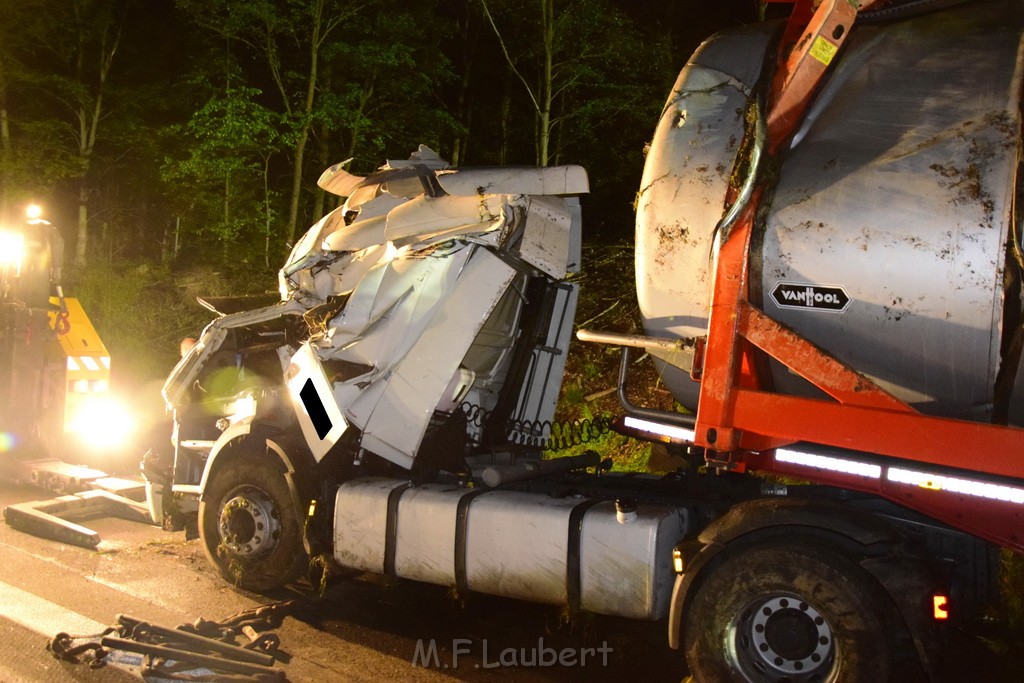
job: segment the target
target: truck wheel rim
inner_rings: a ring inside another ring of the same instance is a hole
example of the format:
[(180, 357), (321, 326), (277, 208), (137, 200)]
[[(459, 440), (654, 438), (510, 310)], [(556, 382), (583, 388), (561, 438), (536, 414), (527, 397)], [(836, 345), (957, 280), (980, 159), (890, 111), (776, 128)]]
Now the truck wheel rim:
[(828, 622), (818, 610), (798, 597), (790, 595), (773, 595), (766, 598), (759, 599), (741, 611), (730, 630), (729, 652), (736, 666), (751, 680), (764, 681), (820, 681), (825, 679), (834, 659), (834, 640), (832, 630)]
[(232, 554), (247, 557), (266, 552), (273, 549), (276, 545), (280, 534), (279, 514), (273, 502), (266, 494), (256, 489), (250, 489), (236, 495), (225, 503), (222, 508), (218, 523), (221, 542)]

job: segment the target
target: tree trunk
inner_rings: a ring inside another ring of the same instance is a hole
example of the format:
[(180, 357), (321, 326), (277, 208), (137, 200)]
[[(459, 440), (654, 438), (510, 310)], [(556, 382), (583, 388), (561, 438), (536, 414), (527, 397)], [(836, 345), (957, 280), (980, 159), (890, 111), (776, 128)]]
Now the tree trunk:
[[(321, 172), (331, 164), (329, 139), (331, 139), (331, 131), (326, 121), (321, 121), (317, 156), (319, 168)], [(318, 219), (325, 214), (326, 193), (317, 186), (313, 211), (314, 220)], [(332, 67), (329, 62), (324, 66), (322, 82), (322, 89), (326, 92), (330, 92), (332, 81)]]
[(303, 179), (304, 154), (310, 131), (310, 116), (313, 111), (318, 80), (319, 51), (323, 37), (322, 33), (324, 4), (321, 0), (314, 5), (312, 20), (310, 47), (310, 61), (304, 105), (302, 111), (303, 121), (293, 157), (293, 173), (286, 242), (287, 250), (294, 244)]
[(459, 32), (459, 43), (462, 48), (461, 53), (462, 71), (457, 98), (455, 117), (464, 129), (455, 136), (451, 156), (451, 162), (454, 167), (464, 163), (467, 151), (472, 112), (469, 102), (470, 89), (472, 82), (472, 73), (475, 39), (472, 19), (473, 13), (467, 2), (464, 6), (465, 14), (458, 20)]
[(293, 246), (296, 232), (303, 177), (304, 152), (308, 136), (308, 125), (303, 125), (293, 155), (293, 170), (286, 240), (286, 250)]
[(508, 154), (510, 134), (509, 127), (509, 122), (511, 102), (511, 97), (509, 79), (506, 79), (500, 107), (500, 136), (499, 159), (499, 165), (504, 165), (508, 163)]
[(462, 124), (463, 130), (458, 132), (454, 140), (451, 158), (452, 165), (456, 167), (463, 163), (467, 148), (472, 114), (472, 109), (468, 105), (468, 98), (471, 82), (469, 61), (467, 57), (464, 73), (461, 80), (457, 98), (456, 113), (456, 119)]
[[(118, 47), (122, 29), (121, 18), (115, 18), (101, 28), (98, 62), (95, 73), (87, 73), (86, 62), (86, 33), (79, 31), (75, 77), (87, 94), (80, 100), (77, 113), (78, 123), (80, 181), (78, 223), (75, 263), (79, 266), (86, 266), (88, 247), (89, 190), (87, 185), (91, 163), (91, 157), (96, 145), (99, 125), (103, 112), (103, 100), (107, 79)], [(83, 6), (75, 4), (76, 13), (86, 11)], [(88, 86), (95, 81), (96, 85), (90, 93)]]
[[(497, 37), (510, 70), (524, 85), (535, 112), (534, 125), (535, 163), (540, 166), (548, 165), (551, 118), (551, 106), (554, 90), (553, 83), (554, 75), (553, 66), (555, 41), (554, 0), (541, 0), (541, 34), (544, 57), (539, 78), (540, 83), (535, 83), (536, 88), (530, 84), (516, 66), (510, 54), (485, 0), (481, 0), (483, 9)], [(506, 120), (502, 119), (502, 138), (507, 136)]]
[(265, 217), (265, 248), (264, 257), (265, 267), (269, 268), (270, 239), (272, 227), (270, 201), (269, 178), (269, 157), (264, 157), (263, 180)]
[[(330, 152), (327, 142), (331, 133), (326, 122), (321, 123), (320, 137), (319, 135), (320, 142), (317, 156), (320, 169), (325, 169), (331, 165)], [(316, 221), (326, 213), (325, 208), (327, 201), (327, 193), (317, 186), (313, 209), (313, 217)]]
[(223, 201), (222, 200), (223, 220), (226, 229), (230, 224), (230, 172), (225, 173)]
[[(226, 235), (230, 234), (230, 201), (231, 195), (230, 176), (230, 172), (225, 172), (223, 203), (222, 207), (223, 211), (223, 219), (225, 228), (223, 234)], [(228, 245), (230, 240), (222, 236), (221, 239), (222, 255), (225, 260), (228, 258)]]
[(75, 260), (76, 265), (83, 266), (87, 264), (88, 234), (88, 206), (89, 194), (84, 176), (80, 182), (78, 210), (77, 233)]
[(543, 0), (542, 5), (543, 16), (542, 21), (544, 57), (538, 117), (538, 146), (537, 165), (546, 167), (549, 163), (549, 154), (551, 130), (551, 111), (554, 91), (553, 84), (554, 37), (555, 33), (554, 8), (554, 0)]

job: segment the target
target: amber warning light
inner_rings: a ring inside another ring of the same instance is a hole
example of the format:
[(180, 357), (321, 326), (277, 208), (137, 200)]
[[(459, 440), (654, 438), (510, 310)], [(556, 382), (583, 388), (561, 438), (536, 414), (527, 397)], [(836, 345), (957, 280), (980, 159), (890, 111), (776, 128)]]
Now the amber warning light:
[(948, 605), (949, 601), (947, 596), (938, 594), (933, 596), (933, 618), (938, 621), (949, 619)]

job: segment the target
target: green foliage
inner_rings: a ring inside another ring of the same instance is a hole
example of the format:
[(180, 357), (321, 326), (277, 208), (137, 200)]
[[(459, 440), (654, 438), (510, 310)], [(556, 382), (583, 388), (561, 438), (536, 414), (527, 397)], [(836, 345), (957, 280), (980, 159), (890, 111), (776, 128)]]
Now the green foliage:
[(282, 116), (257, 103), (262, 91), (247, 86), (234, 86), (213, 95), (193, 115), (186, 125), (169, 127), (165, 135), (184, 137), (192, 141), (187, 157), (181, 159), (165, 158), (161, 176), (185, 213), (190, 214), (189, 238), (211, 238), (225, 247), (230, 243), (235, 258), (250, 260), (263, 257), (266, 243), (273, 236), (268, 233), (268, 225), (273, 223), (278, 194), (269, 189), (267, 176), (270, 157), (286, 144), (290, 132)]
[(186, 336), (196, 337), (211, 319), (211, 313), (196, 302), (196, 296), (216, 294), (244, 294), (265, 291), (274, 285), (273, 275), (265, 271), (260, 278), (247, 271), (214, 270), (202, 267), (187, 271), (172, 271), (163, 266), (144, 264), (136, 266), (103, 264), (81, 269), (72, 269), (65, 274), (65, 292), (79, 299), (111, 355), (114, 383), (134, 385), (163, 378), (179, 359), (179, 341)]
[(435, 90), (452, 78), (449, 61), (438, 45), (445, 31), (431, 11), (433, 3), (424, 2), (405, 7), (381, 6), (352, 17), (343, 36), (331, 42), (325, 50), (331, 69), (330, 88), (323, 93), (314, 112), (316, 122), (322, 125), (326, 138), (323, 142), (341, 150), (332, 161), (355, 157), (352, 169), (365, 172), (373, 170), (390, 154), (411, 152), (420, 142), (441, 150), (440, 141), (458, 125), (434, 97)]
[(1001, 571), (1000, 577), (1003, 596), (1008, 638), (1007, 648), (1018, 659), (1024, 655), (1024, 554), (1004, 550), (1002, 554)]
[[(480, 0), (495, 22), (493, 28), (499, 44), (493, 49), (506, 56), (517, 96), (523, 106), (534, 110), (537, 155), (535, 163), (559, 163), (595, 157), (606, 163), (611, 162), (630, 171), (617, 177), (639, 176), (642, 144), (637, 144), (652, 128), (665, 93), (661, 72), (676, 67), (665, 63), (664, 37), (643, 35), (636, 24), (611, 0), (542, 0)], [(544, 160), (539, 156), (544, 148), (548, 151)]]
[(185, 130), (193, 135), (202, 148), (213, 157), (204, 163), (221, 163), (233, 168), (252, 155), (263, 156), (271, 152), (281, 144), (283, 123), (280, 116), (255, 101), (262, 94), (259, 89), (242, 86), (233, 86), (206, 102), (192, 117)]
[[(632, 247), (624, 242), (604, 245), (590, 244), (584, 247), (584, 270), (575, 278), (580, 287), (576, 327), (634, 334), (640, 333), (639, 311), (634, 292)], [(581, 423), (593, 420), (597, 417), (609, 418), (622, 414), (615, 391), (620, 356), (617, 350), (606, 346), (573, 341), (567, 358), (565, 378), (556, 413), (557, 421)], [(592, 449), (604, 458), (612, 458), (616, 470), (643, 471), (648, 469), (653, 449), (652, 444), (631, 439), (609, 432), (594, 441), (567, 449), (550, 452), (549, 457), (575, 455)], [(630, 398), (637, 404), (662, 409), (673, 409), (672, 397), (662, 388), (654, 368), (648, 358), (636, 363), (631, 374)]]

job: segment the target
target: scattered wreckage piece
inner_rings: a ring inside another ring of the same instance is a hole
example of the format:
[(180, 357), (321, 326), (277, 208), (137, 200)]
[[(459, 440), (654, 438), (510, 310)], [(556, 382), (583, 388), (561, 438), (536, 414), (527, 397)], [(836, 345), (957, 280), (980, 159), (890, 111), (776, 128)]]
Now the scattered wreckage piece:
[(254, 680), (285, 681), (284, 672), (280, 669), (237, 660), (222, 654), (209, 655), (182, 649), (110, 636), (104, 636), (100, 642), (103, 647), (137, 653), (169, 662), (173, 661), (182, 665), (193, 665), (226, 672), (251, 676)]
[(71, 495), (10, 505), (4, 509), (4, 520), (13, 528), (33, 535), (90, 549), (97, 547), (101, 540), (99, 533), (76, 523), (83, 520), (109, 516), (147, 524), (157, 523), (147, 495), (146, 485), (142, 481), (109, 476), (105, 473), (95, 469), (67, 464), (58, 460), (44, 460), (25, 463), (32, 482), (41, 487)]
[[(278, 650), (279, 638), (268, 630), (279, 627), (284, 616), (303, 606), (302, 601), (290, 600), (242, 612), (219, 622), (201, 619), (192, 624), (184, 624), (171, 628), (122, 614), (117, 616), (117, 624), (91, 636), (73, 636), (59, 632), (46, 647), (57, 658), (78, 664), (83, 655), (91, 667), (96, 668), (109, 664), (145, 676), (170, 677), (186, 676), (190, 680), (218, 680), (224, 676), (232, 676), (231, 680), (243, 680), (275, 682), (287, 680), (284, 670), (273, 666), (277, 661), (287, 661), (287, 656)], [(239, 637), (247, 639), (247, 645), (236, 646), (233, 641)], [(138, 658), (124, 653), (143, 656)]]
[[(272, 655), (237, 646), (233, 644), (178, 628), (169, 628), (123, 614), (116, 616), (120, 632), (130, 634), (133, 639), (147, 638), (164, 644), (173, 643), (175, 648), (182, 649), (187, 646), (198, 652), (204, 652), (247, 663), (263, 666), (272, 666), (275, 660)], [(120, 647), (116, 649), (132, 649)]]
[(9, 506), (4, 510), (4, 519), (12, 528), (34, 535), (90, 549), (98, 546), (101, 539), (97, 532), (77, 524), (70, 520), (111, 516), (144, 523), (152, 523), (147, 504), (106, 491), (94, 490), (48, 500), (28, 502)]

